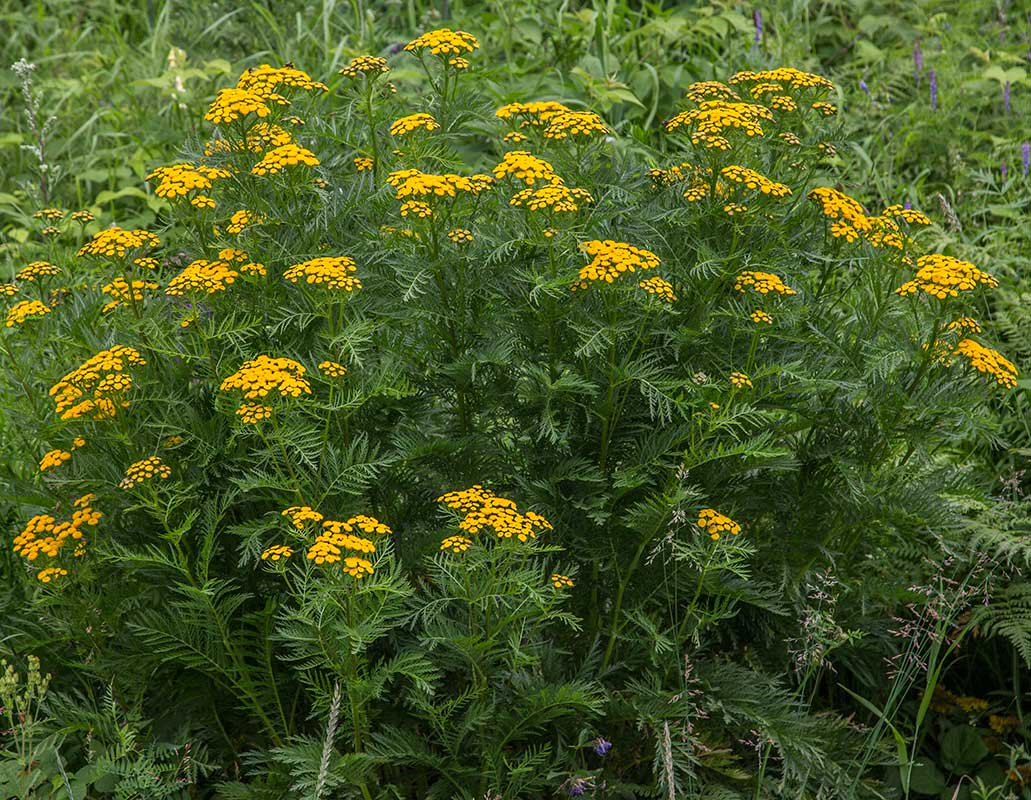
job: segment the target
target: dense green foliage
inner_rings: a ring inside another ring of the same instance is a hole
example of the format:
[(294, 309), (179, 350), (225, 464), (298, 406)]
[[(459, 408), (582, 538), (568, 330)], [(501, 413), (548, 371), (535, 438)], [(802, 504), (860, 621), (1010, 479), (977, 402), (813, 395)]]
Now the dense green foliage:
[[(28, 63), (0, 76), (0, 228), (0, 313), (1, 586), (0, 795), (37, 798), (177, 798), (904, 797), (1029, 797), (1031, 767), (1022, 701), (1031, 661), (1026, 492), (1027, 383), (998, 358), (1029, 363), (1028, 290), (1021, 276), (1029, 177), (1024, 145), (1030, 23), (1011, 6), (854, 3), (683, 6), (619, 3), (185, 3), (39, 3), (0, 3), (0, 26)], [(268, 114), (241, 113), (221, 88), (248, 85), (247, 68), (289, 62), (326, 87), (280, 84), (257, 96)], [(443, 26), (470, 32), (479, 45), (439, 57), (405, 43)], [(916, 268), (977, 264), (969, 284), (942, 298)], [(726, 90), (750, 106), (709, 130), (696, 114)], [(283, 143), (302, 163), (255, 169)], [(149, 230), (118, 252), (104, 229)], [(390, 70), (351, 68), (362, 53), (385, 58)], [(212, 120), (217, 94), (230, 119)]]

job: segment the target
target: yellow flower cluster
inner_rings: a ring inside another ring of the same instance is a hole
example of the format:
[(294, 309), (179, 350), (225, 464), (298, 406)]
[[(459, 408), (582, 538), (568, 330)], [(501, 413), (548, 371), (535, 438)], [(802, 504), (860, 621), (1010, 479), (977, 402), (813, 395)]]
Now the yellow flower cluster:
[(737, 536), (741, 531), (741, 526), (733, 520), (712, 508), (707, 508), (699, 511), (697, 526), (709, 533), (711, 539), (715, 541), (719, 539), (722, 533), (729, 533)]
[(832, 91), (834, 87), (832, 82), (822, 76), (789, 67), (781, 67), (772, 70), (752, 71), (741, 71), (732, 76), (729, 80), (729, 84), (748, 83), (775, 82), (788, 85), (794, 89), (817, 89), (825, 91)]
[(760, 309), (755, 309), (750, 315), (750, 319), (757, 324), (773, 324), (773, 317), (768, 313)]
[(558, 573), (555, 573), (550, 576), (549, 580), (556, 589), (571, 588), (575, 585), (573, 580), (569, 577)]
[(729, 377), (730, 383), (736, 388), (753, 388), (753, 385), (750, 379), (745, 373), (739, 372), (732, 372)]
[(351, 78), (356, 78), (361, 74), (374, 76), (389, 72), (390, 68), (387, 63), (386, 59), (381, 57), (368, 55), (361, 55), (351, 59), (351, 60), (346, 66), (339, 70), (339, 74)]
[(721, 175), (728, 180), (744, 185), (747, 189), (759, 191), (764, 194), (777, 198), (785, 197), (792, 193), (788, 186), (771, 180), (754, 170), (736, 165), (731, 165), (721, 169)]
[(687, 97), (696, 104), (704, 101), (708, 99), (716, 99), (728, 101), (734, 101), (740, 99), (739, 95), (729, 86), (722, 82), (718, 81), (703, 81), (692, 83), (687, 90)]
[(436, 121), (433, 116), (427, 113), (417, 113), (399, 118), (392, 123), (389, 130), (391, 136), (400, 136), (408, 134), (421, 128), (429, 132), (440, 129), (440, 125)]
[(41, 219), (49, 221), (57, 221), (63, 219), (64, 213), (62, 210), (55, 208), (45, 208), (34, 212), (33, 217), (37, 219)]
[(539, 180), (548, 183), (563, 183), (562, 179), (558, 176), (550, 163), (525, 151), (511, 151), (505, 154), (501, 162), (493, 168), (493, 176), (500, 181), (509, 175), (530, 186)]
[(570, 212), (575, 212), (579, 210), (579, 203), (593, 203), (594, 199), (587, 190), (579, 188), (569, 188), (560, 183), (551, 183), (537, 188), (528, 187), (515, 194), (510, 201), (510, 206), (525, 207), (532, 211), (547, 209), (557, 213)]
[(272, 417), (273, 409), (267, 405), (244, 403), (236, 409), (235, 413), (244, 424), (256, 424), (264, 420)]
[(298, 530), (303, 530), (310, 525), (321, 523), (324, 517), (321, 513), (313, 509), (309, 506), (292, 506), (281, 512), (281, 516), (289, 518), (293, 527)]
[(748, 211), (748, 206), (738, 203), (728, 203), (723, 206), (722, 210), (729, 216), (733, 216), (744, 213)]
[(289, 546), (278, 544), (271, 546), (263, 551), (261, 555), (261, 560), (266, 560), (277, 561), (283, 558), (288, 558), (293, 554), (293, 550)]
[(247, 227), (254, 224), (258, 224), (264, 221), (262, 217), (251, 212), (245, 209), (240, 209), (232, 214), (229, 223), (225, 229), (228, 234), (236, 235), (240, 233)]
[(723, 136), (726, 131), (734, 129), (743, 131), (748, 137), (763, 136), (764, 132), (760, 122), (773, 120), (772, 112), (764, 106), (756, 104), (718, 100), (707, 100), (698, 104), (698, 108), (684, 111), (675, 115), (665, 123), (666, 132), (672, 132), (682, 127), (692, 128), (691, 139), (694, 144), (703, 144), (721, 149), (729, 149), (729, 144)]
[(255, 93), (263, 97), (268, 97), (280, 86), (298, 88), (307, 91), (327, 91), (327, 86), (322, 83), (315, 81), (305, 72), (288, 65), (278, 68), (274, 68), (267, 64), (263, 64), (258, 67), (249, 68), (239, 78), (237, 88)]
[(357, 172), (372, 171), (374, 167), (374, 160), (370, 157), (359, 156), (354, 158), (353, 162)]
[(970, 317), (961, 317), (947, 324), (947, 330), (951, 332), (956, 332), (961, 333), (967, 331), (974, 333), (982, 333), (982, 328), (978, 321)]
[(468, 229), (456, 228), (449, 231), (447, 234), (449, 240), (457, 244), (466, 244), (473, 241), (473, 234)]
[(75, 221), (84, 225), (95, 220), (96, 218), (93, 213), (88, 210), (80, 210), (72, 213), (71, 218)]
[(158, 167), (145, 177), (149, 180), (159, 180), (154, 192), (157, 196), (168, 199), (173, 199), (184, 196), (195, 190), (206, 190), (212, 188), (212, 181), (230, 177), (231, 173), (227, 170), (203, 166), (196, 166), (186, 163), (180, 163), (165, 167)]
[(910, 224), (922, 225), (926, 226), (931, 224), (931, 220), (927, 215), (920, 211), (912, 208), (907, 209), (902, 204), (896, 204), (884, 209), (882, 215), (886, 217), (899, 218)]
[(98, 232), (93, 236), (92, 240), (84, 245), (78, 252), (78, 256), (93, 255), (97, 256), (122, 258), (131, 250), (135, 250), (156, 247), (161, 243), (156, 235), (144, 230), (124, 230), (117, 227), (112, 227)]
[(331, 257), (318, 257), (289, 267), (284, 274), (285, 280), (295, 283), (302, 281), (310, 285), (322, 286), (327, 289), (334, 290), (352, 291), (362, 287), (360, 280), (352, 275), (356, 270), (355, 262), (349, 256), (335, 256)]
[(626, 243), (609, 240), (593, 240), (581, 243), (580, 249), (592, 257), (591, 262), (580, 270), (577, 280), (570, 288), (577, 289), (586, 289), (590, 282), (601, 282), (612, 283), (621, 275), (627, 272), (634, 272), (638, 269), (644, 270), (656, 267), (661, 263), (659, 257), (650, 251)]
[(38, 580), (43, 583), (49, 583), (61, 577), (69, 574), (68, 571), (60, 567), (55, 566), (42, 569), (37, 575)]
[(182, 296), (188, 294), (212, 294), (226, 290), (228, 286), (234, 282), (239, 272), (231, 268), (230, 264), (221, 260), (209, 261), (201, 259), (192, 262), (170, 281), (165, 291), (166, 296)]
[(18, 293), (18, 288), (16, 284), (12, 283), (0, 283), (0, 297), (12, 297)]
[(815, 110), (819, 111), (825, 116), (831, 116), (837, 113), (837, 108), (832, 104), (827, 102), (819, 101), (811, 104), (811, 107)]
[(429, 204), (421, 201), (414, 200), (410, 200), (403, 203), (400, 208), (400, 213), (402, 217), (406, 217), (410, 215), (423, 219), (429, 218), (433, 217), (433, 211)]
[(8, 310), (6, 317), (5, 326), (10, 327), (24, 323), (28, 319), (41, 317), (49, 313), (51, 309), (41, 301), (37, 300), (24, 300), (17, 303)]
[[(571, 111), (568, 107), (561, 103), (554, 101), (534, 101), (529, 103), (515, 102), (504, 105), (495, 112), (496, 117), (507, 120), (515, 118), (520, 118), (520, 127), (540, 127), (548, 124), (556, 116)], [(521, 141), (527, 138), (520, 134), (521, 138), (515, 138), (514, 141)]]
[(156, 455), (145, 458), (134, 463), (127, 468), (123, 478), (119, 483), (119, 488), (126, 490), (138, 485), (154, 477), (167, 480), (171, 475), (171, 468)]
[(783, 132), (777, 135), (779, 139), (793, 146), (800, 146), (802, 143), (798, 136), (791, 132)]
[(347, 368), (343, 365), (337, 362), (327, 360), (319, 363), (318, 368), (326, 377), (337, 378), (344, 377), (347, 372)]
[(747, 287), (760, 294), (765, 295), (771, 292), (782, 295), (793, 295), (797, 293), (784, 283), (780, 277), (774, 274), (758, 271), (743, 271), (736, 278), (734, 289), (745, 293)]
[(596, 134), (608, 134), (610, 130), (596, 113), (588, 111), (574, 111), (568, 110), (553, 116), (543, 134), (544, 138), (556, 140), (560, 140), (572, 136), (589, 137)]
[(789, 113), (797, 110), (797, 103), (792, 97), (785, 95), (777, 95), (770, 98), (769, 104), (772, 109)]
[(978, 371), (994, 377), (998, 384), (1011, 389), (1016, 386), (1018, 371), (1015, 365), (1004, 357), (996, 350), (984, 346), (972, 339), (966, 338), (958, 343), (955, 354), (962, 355), (968, 359), (971, 365)]
[(672, 286), (669, 282), (660, 277), (656, 276), (640, 281), (638, 286), (647, 292), (656, 296), (660, 299), (670, 303), (674, 302), (677, 299)]
[(13, 539), (14, 552), (33, 562), (42, 554), (54, 559), (68, 541), (79, 541), (74, 555), (78, 556), (83, 554), (83, 526), (97, 526), (102, 516), (101, 512), (95, 510), (89, 505), (96, 497), (92, 494), (86, 494), (73, 502), (74, 511), (70, 519), (58, 522), (56, 518), (48, 514), (37, 515), (29, 520), (19, 535)]
[(415, 169), (407, 169), (390, 173), (387, 182), (396, 189), (396, 199), (402, 199), (413, 197), (455, 197), (458, 192), (477, 193), (477, 186), (472, 179), (452, 173), (439, 175), (424, 173)]
[(267, 151), (259, 162), (252, 167), (251, 174), (262, 176), (269, 174), (276, 174), (286, 167), (301, 164), (308, 166), (317, 166), (320, 162), (310, 150), (295, 144), (291, 143), (279, 146)]
[(63, 421), (90, 415), (95, 419), (106, 419), (114, 416), (118, 404), (125, 408), (129, 404), (120, 397), (132, 384), (131, 378), (123, 372), (130, 366), (142, 366), (146, 363), (137, 350), (128, 346), (116, 345), (93, 356), (73, 371), (67, 374), (50, 388), (49, 392)]
[(463, 31), (454, 31), (446, 28), (424, 33), (405, 45), (404, 51), (412, 52), (422, 49), (428, 49), (432, 55), (457, 56), (466, 53), (470, 53), (479, 48), (479, 43), (473, 35)]
[(245, 362), (237, 371), (225, 379), (220, 386), (221, 391), (241, 390), (245, 399), (252, 400), (267, 397), (273, 390), (283, 397), (299, 397), (303, 394), (311, 394), (311, 386), (307, 379), (303, 377), (306, 371), (302, 365), (288, 358), (273, 358), (263, 354), (256, 358)]
[(498, 538), (510, 538), (514, 537), (523, 543), (536, 536), (538, 531), (551, 530), (553, 526), (542, 516), (533, 512), (520, 513), (515, 502), (498, 496), (492, 491), (480, 485), (475, 485), (469, 489), (449, 492), (439, 497), (437, 501), (465, 514), (458, 526), (460, 530), (471, 535), (476, 535), (486, 528), (492, 529)]
[(449, 550), (455, 553), (461, 553), (470, 549), (472, 542), (470, 538), (460, 535), (453, 535), (443, 539), (440, 546), (439, 550)]
[(969, 262), (941, 254), (921, 255), (917, 260), (917, 273), (915, 279), (907, 282), (894, 291), (898, 294), (904, 296), (923, 291), (940, 299), (948, 297), (957, 297), (959, 292), (975, 289), (979, 284), (992, 288), (998, 287), (998, 281), (994, 276), (982, 271)]
[(218, 91), (216, 98), (209, 107), (204, 119), (217, 125), (234, 122), (251, 114), (264, 118), (270, 114), (269, 103), (284, 105), (289, 104), (286, 99), (275, 93), (262, 94), (256, 91), (238, 88), (223, 88)]
[(111, 282), (103, 286), (101, 291), (114, 299), (103, 306), (102, 313), (106, 313), (120, 306), (142, 301), (145, 297), (144, 290), (154, 290), (159, 288), (159, 284), (151, 281), (137, 280), (132, 280), (131, 284), (122, 277), (117, 277)]
[(60, 268), (46, 261), (33, 261), (17, 272), (15, 276), (17, 280), (32, 281), (42, 277), (54, 276), (60, 274)]
[(58, 467), (67, 462), (71, 459), (73, 451), (85, 445), (85, 439), (77, 436), (73, 441), (73, 443), (69, 450), (57, 449), (52, 450), (45, 453), (38, 466), (41, 473)]

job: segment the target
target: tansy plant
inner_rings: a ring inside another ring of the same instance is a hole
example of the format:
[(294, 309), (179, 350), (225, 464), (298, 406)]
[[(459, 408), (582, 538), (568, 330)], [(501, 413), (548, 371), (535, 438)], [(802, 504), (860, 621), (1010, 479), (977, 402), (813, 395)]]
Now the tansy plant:
[(830, 161), (837, 128), (830, 81), (794, 67), (749, 71), (695, 84), (655, 133), (660, 147), (634, 142), (596, 111), (537, 96), (488, 106), (475, 35), (447, 28), (422, 34), (395, 56), (358, 55), (324, 83), (295, 66), (250, 68), (195, 111), (201, 143), (147, 173), (147, 188), (168, 204), (154, 231), (117, 227), (117, 218), (62, 223), (67, 246), (32, 240), (19, 249), (0, 293), (5, 315), (0, 344), (22, 490), (7, 546), (18, 552), (18, 580), (36, 584), (33, 613), (59, 641), (77, 681), (131, 688), (160, 725), (178, 725), (204, 740), (231, 796), (540, 797), (563, 784), (617, 798), (646, 792), (755, 792), (771, 781), (800, 797), (835, 791), (869, 777), (871, 744), (785, 674), (786, 652), (807, 602), (795, 587), (832, 567), (870, 609), (826, 662), (814, 654), (802, 672), (861, 686), (870, 663), (900, 644), (885, 633), (892, 598), (922, 578), (919, 559), (888, 563), (899, 547), (964, 530), (952, 492), (980, 493), (981, 481), (935, 455), (980, 428), (987, 399), (1014, 387), (1019, 368), (995, 350), (984, 298), (997, 284), (991, 268), (934, 251), (925, 213), (839, 186)]

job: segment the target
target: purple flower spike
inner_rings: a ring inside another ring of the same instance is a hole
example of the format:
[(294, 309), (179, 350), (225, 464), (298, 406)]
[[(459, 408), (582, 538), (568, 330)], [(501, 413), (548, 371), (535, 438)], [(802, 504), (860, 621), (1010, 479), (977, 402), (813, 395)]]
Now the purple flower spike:
[(608, 753), (613, 744), (602, 737), (599, 737), (594, 740), (594, 751), (598, 756), (603, 757)]
[(930, 98), (931, 102), (931, 110), (935, 111), (937, 107), (937, 101), (938, 89), (936, 76), (936, 72), (932, 68), (929, 72)]
[(586, 788), (583, 781), (578, 779), (578, 780), (572, 782), (568, 789), (568, 795), (571, 797), (575, 797), (582, 796), (585, 792)]
[(913, 56), (916, 78), (917, 82), (919, 83), (920, 76), (923, 71), (924, 64), (923, 63), (923, 56), (919, 41), (914, 43), (913, 52)]
[(761, 12), (759, 9), (755, 9), (753, 13), (753, 17), (755, 28), (755, 34), (754, 43), (757, 47), (761, 42), (763, 29)]
[(871, 95), (870, 89), (868, 85), (865, 80), (866, 79), (861, 79), (859, 83), (860, 89), (869, 96)]
[(1023, 171), (1023, 176), (1027, 177), (1031, 168), (1031, 143), (1025, 141), (1021, 147)]
[(1006, 81), (1004, 87), (1004, 104), (1006, 113), (1011, 113), (1011, 85), (1009, 81)]
[(1004, 160), (1000, 165), (1000, 171), (1003, 182), (1008, 178), (1008, 166)]

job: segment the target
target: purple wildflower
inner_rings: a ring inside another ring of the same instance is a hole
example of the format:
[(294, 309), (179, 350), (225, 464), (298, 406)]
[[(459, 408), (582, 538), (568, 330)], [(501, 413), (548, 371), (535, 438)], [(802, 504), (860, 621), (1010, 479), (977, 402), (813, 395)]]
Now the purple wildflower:
[(937, 101), (938, 89), (936, 76), (936, 72), (933, 69), (929, 71), (930, 98), (931, 102), (931, 110), (935, 111), (937, 107)]
[(611, 742), (599, 736), (598, 738), (594, 740), (594, 751), (598, 756), (603, 757), (608, 753), (612, 746)]
[(586, 791), (585, 782), (581, 779), (576, 779), (570, 783), (567, 791), (569, 796), (572, 797), (582, 796)]
[(1005, 161), (1000, 162), (1000, 171), (1003, 182), (1008, 178), (1008, 167)]
[(922, 50), (919, 41), (916, 41), (913, 48), (913, 56), (916, 80), (919, 84), (920, 76), (924, 67)]
[(1011, 86), (1010, 81), (1006, 81), (1004, 85), (1004, 104), (1006, 113), (1011, 113)]
[(754, 43), (757, 47), (761, 42), (763, 29), (761, 12), (758, 8), (753, 11), (753, 17), (755, 28), (755, 34)]
[(910, 202), (905, 202), (903, 206), (905, 210), (909, 210), (913, 208), (912, 203)]
[(865, 80), (866, 79), (861, 79), (859, 83), (860, 89), (869, 96), (871, 95), (870, 89), (868, 85)]
[(1027, 177), (1031, 168), (1031, 143), (1024, 141), (1021, 147), (1023, 171), (1023, 176)]

